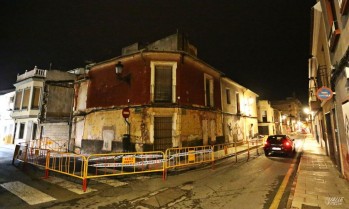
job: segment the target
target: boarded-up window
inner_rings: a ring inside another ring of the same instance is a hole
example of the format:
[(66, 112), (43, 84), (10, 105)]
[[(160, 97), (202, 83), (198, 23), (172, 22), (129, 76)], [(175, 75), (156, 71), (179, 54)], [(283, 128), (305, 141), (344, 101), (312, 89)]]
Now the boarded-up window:
[(155, 85), (154, 100), (155, 102), (164, 103), (172, 102), (172, 66), (163, 66), (159, 65), (161, 66), (155, 66)]
[(172, 148), (172, 117), (155, 117), (154, 120), (154, 150), (161, 150), (163, 151), (169, 148)]
[(31, 109), (38, 109), (39, 107), (39, 103), (41, 88), (39, 87), (34, 87), (32, 99), (31, 105)]
[(18, 91), (16, 93), (15, 105), (14, 109), (17, 110), (19, 110), (21, 106), (22, 96), (22, 90)]
[(22, 109), (28, 109), (29, 102), (30, 92), (30, 88), (28, 88), (24, 90), (23, 101), (22, 105)]

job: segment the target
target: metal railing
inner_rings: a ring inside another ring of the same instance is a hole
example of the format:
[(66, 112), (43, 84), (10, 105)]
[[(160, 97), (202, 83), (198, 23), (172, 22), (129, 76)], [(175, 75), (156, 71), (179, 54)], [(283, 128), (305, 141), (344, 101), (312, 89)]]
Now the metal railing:
[(213, 145), (190, 147), (174, 148), (170, 148), (165, 151), (141, 152), (110, 153), (108, 154), (92, 154), (87, 156), (78, 154), (57, 151), (28, 146), (28, 144), (24, 143), (16, 145), (12, 165), (16, 160), (45, 168), (45, 178), (49, 178), (49, 172), (51, 171), (81, 179), (83, 192), (87, 190), (87, 179), (115, 176), (138, 174), (154, 172), (162, 172), (164, 181), (167, 176), (167, 170), (182, 167), (186, 167), (201, 164), (211, 164), (213, 169), (215, 161), (225, 158), (234, 156), (237, 163), (237, 156), (242, 153), (247, 153), (247, 159), (249, 159), (251, 150), (256, 149), (259, 156), (258, 149), (261, 146), (260, 139), (247, 142), (244, 146), (237, 146), (236, 143), (230, 143)]

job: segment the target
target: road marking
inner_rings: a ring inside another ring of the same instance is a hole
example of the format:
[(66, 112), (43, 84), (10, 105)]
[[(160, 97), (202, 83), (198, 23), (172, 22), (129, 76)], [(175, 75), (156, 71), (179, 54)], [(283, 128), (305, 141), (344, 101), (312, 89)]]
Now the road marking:
[[(55, 184), (68, 190), (75, 193), (80, 195), (86, 193), (92, 192), (94, 191), (98, 191), (95, 189), (88, 187), (85, 193), (82, 189), (82, 183), (81, 184), (77, 184), (57, 177), (51, 176), (49, 178), (43, 179), (46, 181), (50, 183)], [(80, 181), (82, 182), (82, 180)]]
[(294, 164), (292, 164), (283, 180), (279, 188), (269, 209), (277, 209), (279, 205), (283, 194), (285, 190), (290, 177), (291, 176), (294, 169)]
[(8, 182), (0, 185), (2, 187), (20, 198), (26, 202), (30, 205), (34, 205), (38, 204), (52, 201), (56, 200), (56, 199), (38, 190), (18, 181), (13, 181), (15, 182)]

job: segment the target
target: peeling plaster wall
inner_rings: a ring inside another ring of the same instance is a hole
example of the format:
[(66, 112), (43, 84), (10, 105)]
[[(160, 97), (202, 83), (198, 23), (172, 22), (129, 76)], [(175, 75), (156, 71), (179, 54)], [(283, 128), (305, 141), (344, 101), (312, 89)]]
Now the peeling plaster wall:
[[(217, 136), (222, 136), (222, 118), (219, 113), (211, 112), (205, 112), (198, 110), (193, 110), (173, 108), (156, 108), (138, 107), (134, 108), (130, 107), (130, 116), (128, 120), (131, 125), (130, 129), (131, 141), (132, 146), (134, 146), (135, 151), (150, 151), (148, 150), (154, 143), (154, 117), (173, 117), (172, 132), (172, 141), (173, 147), (179, 147), (191, 145), (214, 144)], [(114, 134), (112, 141), (111, 148), (104, 151), (117, 150), (122, 150), (122, 136), (127, 133), (128, 128), (127, 124), (122, 116), (122, 110), (111, 110), (109, 111), (101, 111), (88, 114), (85, 119), (77, 123), (76, 133), (78, 133), (80, 129), (84, 129), (81, 142), (76, 140), (76, 146), (80, 145), (84, 149), (82, 153), (88, 153), (93, 151), (102, 152), (103, 146), (103, 130), (111, 130)], [(100, 150), (95, 147), (90, 146), (100, 146)], [(110, 133), (108, 136), (110, 140)], [(85, 146), (84, 143), (89, 145)]]
[(121, 110), (117, 110), (119, 111), (103, 111), (92, 113), (86, 116), (85, 122), (85, 126), (84, 130), (83, 139), (87, 139), (102, 140), (102, 133), (103, 127), (114, 127), (115, 133), (114, 140), (120, 141), (122, 140), (122, 136), (119, 130), (126, 125), (121, 115)]
[[(76, 146), (81, 148), (81, 152), (101, 152), (109, 148), (111, 137), (111, 151), (120, 150), (123, 146), (123, 136), (128, 133), (128, 126), (121, 114), (123, 107), (130, 106), (130, 116), (127, 120), (130, 124), (130, 141), (135, 150), (140, 151), (154, 150), (154, 122), (157, 117), (172, 117), (172, 146), (176, 147), (214, 143), (223, 137), (220, 92), (220, 73), (202, 61), (182, 53), (166, 52), (143, 51), (139, 53), (100, 63), (91, 67), (88, 76), (88, 81), (76, 85), (77, 98), (75, 107), (74, 118), (79, 117), (78, 121), (85, 121), (76, 123), (75, 138)], [(172, 95), (173, 101), (167, 104), (160, 104), (152, 102), (151, 63), (175, 63), (175, 90)], [(205, 107), (205, 74), (212, 76), (214, 83), (214, 107), (210, 108)], [(115, 74), (115, 64), (120, 60), (124, 67), (122, 77), (129, 75), (130, 82), (120, 80)], [(107, 147), (103, 147), (106, 143), (104, 138), (108, 138)], [(176, 102), (181, 108), (175, 107)], [(107, 132), (102, 133), (107, 128)], [(114, 133), (114, 137), (110, 136)]]
[(75, 93), (79, 96), (76, 99), (76, 110), (84, 110), (86, 109), (87, 93), (88, 86), (88, 82), (83, 82), (81, 83), (80, 83), (77, 89), (77, 93)]

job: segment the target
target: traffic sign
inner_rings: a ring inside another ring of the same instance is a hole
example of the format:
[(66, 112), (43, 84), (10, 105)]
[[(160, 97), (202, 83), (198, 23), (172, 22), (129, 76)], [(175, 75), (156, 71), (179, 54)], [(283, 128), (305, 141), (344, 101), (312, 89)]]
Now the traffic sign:
[(331, 89), (327, 87), (323, 86), (324, 87), (319, 88), (317, 91), (316, 95), (319, 100), (326, 100), (324, 101), (331, 99), (333, 95), (333, 93)]
[(122, 115), (125, 119), (129, 117), (130, 115), (130, 111), (128, 107), (124, 107), (126, 108), (123, 108), (122, 113)]

